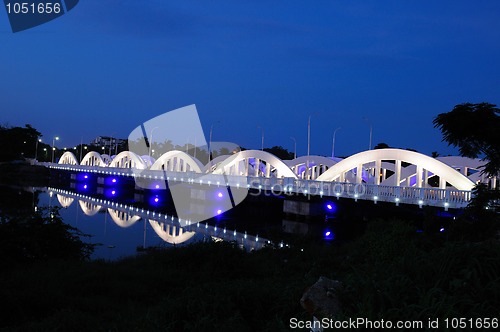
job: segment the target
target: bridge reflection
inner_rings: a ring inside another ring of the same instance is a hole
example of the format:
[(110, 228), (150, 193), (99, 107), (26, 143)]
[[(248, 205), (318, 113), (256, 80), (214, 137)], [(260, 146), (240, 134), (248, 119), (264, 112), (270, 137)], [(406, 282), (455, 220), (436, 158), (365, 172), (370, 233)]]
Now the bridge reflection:
[(194, 223), (189, 220), (175, 217), (175, 216), (139, 206), (131, 203), (127, 204), (107, 199), (84, 194), (69, 190), (52, 187), (47, 187), (50, 196), (56, 195), (58, 201), (62, 207), (67, 208), (76, 200), (80, 208), (86, 216), (93, 216), (99, 213), (108, 213), (115, 224), (122, 228), (127, 228), (142, 220), (148, 222), (158, 237), (167, 243), (174, 245), (184, 243), (192, 239), (195, 234), (200, 234), (218, 241), (236, 242), (240, 248), (247, 250), (257, 250), (267, 246), (275, 245), (270, 240), (254, 235), (211, 225), (207, 222), (203, 223), (199, 222)]

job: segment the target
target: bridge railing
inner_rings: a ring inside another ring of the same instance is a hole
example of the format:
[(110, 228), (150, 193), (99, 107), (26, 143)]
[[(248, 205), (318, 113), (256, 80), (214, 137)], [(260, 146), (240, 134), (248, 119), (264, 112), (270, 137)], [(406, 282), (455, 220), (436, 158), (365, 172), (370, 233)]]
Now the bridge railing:
[(93, 166), (69, 165), (56, 165), (52, 164), (51, 167), (63, 169), (127, 176), (132, 176), (138, 178), (158, 179), (171, 181), (192, 182), (222, 186), (244, 187), (272, 191), (277, 194), (284, 193), (292, 193), (313, 196), (319, 196), (368, 200), (420, 205), (444, 206), (446, 208), (461, 208), (466, 206), (471, 198), (471, 191), (451, 189), (386, 186), (360, 183), (340, 182), (327, 182), (289, 178), (270, 178), (232, 175), (208, 174), (203, 174), (191, 172), (172, 172), (128, 169)]

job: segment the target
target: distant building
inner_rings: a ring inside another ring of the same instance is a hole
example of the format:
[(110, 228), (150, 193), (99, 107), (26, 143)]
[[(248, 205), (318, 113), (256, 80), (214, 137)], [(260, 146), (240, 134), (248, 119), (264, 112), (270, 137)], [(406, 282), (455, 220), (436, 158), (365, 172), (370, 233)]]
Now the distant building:
[(119, 146), (125, 144), (127, 144), (127, 140), (113, 137), (105, 136), (98, 136), (90, 143), (93, 145), (108, 147), (112, 147)]

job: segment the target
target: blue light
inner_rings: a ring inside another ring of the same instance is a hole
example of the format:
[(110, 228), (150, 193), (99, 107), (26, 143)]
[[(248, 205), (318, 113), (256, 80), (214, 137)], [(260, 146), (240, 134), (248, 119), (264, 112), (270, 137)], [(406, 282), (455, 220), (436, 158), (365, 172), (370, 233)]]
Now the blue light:
[(114, 177), (112, 180), (112, 183), (116, 183), (117, 181)]
[(161, 188), (160, 187), (158, 184), (154, 187), (157, 189)]
[(333, 240), (335, 237), (334, 233), (330, 230), (326, 229), (324, 233), (324, 239), (327, 240)]
[(220, 198), (224, 197), (222, 196), (224, 195), (220, 192), (216, 195)]
[(91, 177), (88, 174), (84, 173), (77, 173), (76, 176), (76, 180), (79, 181), (85, 181), (89, 179)]
[(158, 203), (159, 202), (159, 198), (157, 197), (155, 197), (154, 200), (155, 203)]
[(87, 189), (88, 186), (86, 184), (82, 187), (85, 189)]
[(442, 228), (441, 227), (440, 232), (444, 232), (444, 230), (446, 229)]
[(327, 213), (336, 213), (337, 211), (337, 207), (334, 203), (330, 201), (326, 201), (324, 204), (324, 209), (325, 209)]
[(115, 195), (116, 193), (115, 189), (114, 191), (113, 189), (111, 192), (112, 195)]
[(219, 216), (222, 212), (222, 211), (220, 208), (218, 211), (217, 209), (217, 213)]

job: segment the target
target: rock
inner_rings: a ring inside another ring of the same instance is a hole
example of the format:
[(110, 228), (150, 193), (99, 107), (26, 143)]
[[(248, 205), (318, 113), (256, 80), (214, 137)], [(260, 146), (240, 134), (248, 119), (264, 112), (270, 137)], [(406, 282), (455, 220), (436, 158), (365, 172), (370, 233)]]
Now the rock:
[(340, 302), (338, 294), (342, 291), (343, 287), (342, 283), (338, 281), (329, 279), (321, 276), (317, 282), (306, 290), (301, 299), (300, 302), (303, 308), (311, 314), (317, 317), (333, 317), (338, 316), (341, 312)]

